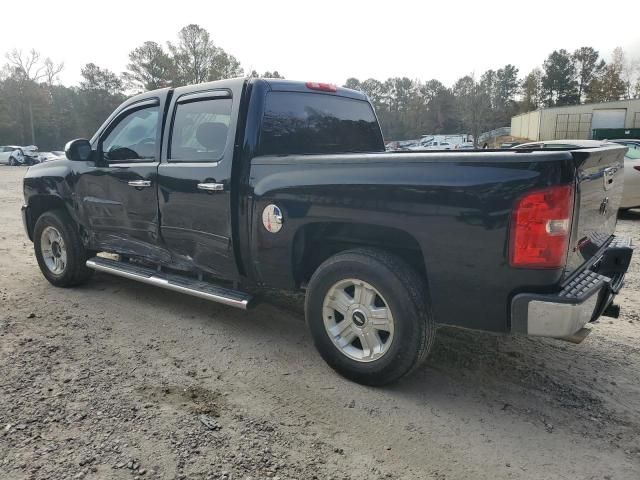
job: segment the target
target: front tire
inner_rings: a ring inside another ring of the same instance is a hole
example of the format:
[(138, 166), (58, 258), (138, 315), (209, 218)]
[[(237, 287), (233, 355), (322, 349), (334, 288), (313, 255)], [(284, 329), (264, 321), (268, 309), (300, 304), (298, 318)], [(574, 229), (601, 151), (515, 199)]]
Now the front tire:
[(34, 228), (34, 245), (35, 253), (40, 269), (47, 280), (52, 284), (58, 287), (69, 287), (78, 285), (87, 281), (94, 271), (86, 267), (86, 261), (92, 254), (84, 248), (72, 219), (64, 210), (47, 211), (39, 217)]
[(308, 285), (305, 306), (305, 313), (315, 346), (325, 361), (337, 372), (349, 379), (362, 384), (377, 386), (391, 383), (408, 374), (423, 362), (431, 348), (435, 334), (435, 326), (428, 298), (426, 281), (401, 258), (380, 250), (363, 248), (341, 252), (328, 259), (317, 269)]

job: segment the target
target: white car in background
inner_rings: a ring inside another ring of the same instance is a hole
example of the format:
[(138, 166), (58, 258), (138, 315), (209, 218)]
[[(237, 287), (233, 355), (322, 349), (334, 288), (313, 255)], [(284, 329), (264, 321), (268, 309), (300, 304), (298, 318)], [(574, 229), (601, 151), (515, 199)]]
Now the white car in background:
[(22, 165), (26, 162), (22, 149), (16, 146), (0, 146), (0, 164), (12, 165)]
[(612, 142), (621, 144), (629, 148), (624, 159), (624, 186), (623, 195), (620, 206), (620, 210), (625, 210), (633, 208), (640, 208), (640, 140), (633, 140), (623, 139), (621, 140), (559, 140), (534, 142), (522, 144), (512, 147), (515, 149), (554, 149), (577, 148), (593, 148), (602, 146)]
[(423, 140), (416, 145), (408, 148), (410, 150), (418, 151), (425, 150), (451, 150), (454, 146), (448, 142), (444, 142), (436, 140)]
[(620, 209), (640, 208), (640, 140), (630, 140), (625, 139), (621, 140), (610, 140), (613, 142), (621, 144), (629, 148), (625, 156), (624, 175), (624, 186), (623, 197), (621, 202)]
[(36, 146), (28, 146), (24, 147), (18, 146), (0, 146), (0, 164), (4, 164), (13, 166), (32, 165), (39, 162), (38, 149)]

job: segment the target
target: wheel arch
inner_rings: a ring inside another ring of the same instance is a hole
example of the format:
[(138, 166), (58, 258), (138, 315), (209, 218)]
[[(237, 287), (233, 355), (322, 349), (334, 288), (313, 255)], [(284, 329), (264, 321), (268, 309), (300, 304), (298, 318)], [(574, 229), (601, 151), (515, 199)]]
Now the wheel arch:
[(33, 234), (36, 223), (40, 216), (46, 212), (56, 210), (63, 210), (69, 213), (69, 211), (65, 202), (61, 197), (54, 195), (31, 195), (27, 204), (27, 211), (25, 221), (25, 226), (29, 237), (33, 242)]
[(300, 227), (294, 234), (292, 248), (292, 259), (293, 275), (297, 284), (303, 285), (307, 283), (315, 271), (325, 260), (340, 252), (362, 247), (368, 247), (386, 251), (403, 259), (421, 276), (427, 280), (427, 268), (422, 250), (418, 241), (411, 233), (397, 228), (366, 223), (337, 222), (313, 222)]

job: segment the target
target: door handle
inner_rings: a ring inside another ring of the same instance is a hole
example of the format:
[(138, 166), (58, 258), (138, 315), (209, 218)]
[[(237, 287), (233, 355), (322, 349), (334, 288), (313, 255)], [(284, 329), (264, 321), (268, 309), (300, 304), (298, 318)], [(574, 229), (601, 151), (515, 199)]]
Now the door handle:
[(218, 183), (198, 183), (197, 186), (198, 189), (210, 192), (215, 192), (224, 191), (224, 184)]
[(128, 181), (128, 185), (137, 188), (141, 188), (150, 187), (151, 185), (151, 181), (149, 180), (134, 180), (132, 181)]

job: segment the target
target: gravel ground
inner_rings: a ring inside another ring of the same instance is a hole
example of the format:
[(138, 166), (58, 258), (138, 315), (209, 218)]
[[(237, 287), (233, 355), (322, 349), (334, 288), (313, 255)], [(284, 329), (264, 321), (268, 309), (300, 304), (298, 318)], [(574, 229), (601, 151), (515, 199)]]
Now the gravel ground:
[[(5, 479), (316, 479), (640, 479), (640, 266), (636, 256), (620, 299), (621, 319), (604, 319), (593, 325), (593, 332), (580, 346), (553, 340), (495, 336), (453, 329), (440, 329), (433, 353), (422, 370), (392, 387), (377, 390), (351, 383), (333, 373), (314, 350), (302, 319), (300, 298), (266, 295), (270, 300), (248, 313), (98, 273), (85, 287), (65, 290), (52, 287), (41, 276), (20, 219), (22, 168), (0, 167), (0, 478)], [(621, 216), (617, 229), (640, 245), (640, 211)]]

